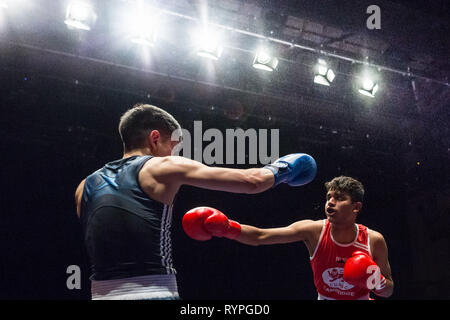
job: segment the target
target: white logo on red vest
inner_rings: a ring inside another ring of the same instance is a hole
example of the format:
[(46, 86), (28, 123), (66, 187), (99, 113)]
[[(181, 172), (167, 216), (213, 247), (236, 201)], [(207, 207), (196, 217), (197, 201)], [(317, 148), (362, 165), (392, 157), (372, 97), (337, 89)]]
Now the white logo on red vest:
[(329, 268), (325, 270), (322, 274), (322, 278), (325, 283), (331, 288), (334, 288), (342, 290), (349, 290), (353, 288), (354, 286), (344, 281), (343, 277), (343, 273), (344, 269), (339, 267), (335, 267), (333, 268)]

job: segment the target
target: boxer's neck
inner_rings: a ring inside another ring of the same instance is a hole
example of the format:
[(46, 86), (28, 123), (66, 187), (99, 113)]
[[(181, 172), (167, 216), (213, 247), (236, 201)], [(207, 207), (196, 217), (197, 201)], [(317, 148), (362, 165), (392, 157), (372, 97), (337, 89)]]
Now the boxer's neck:
[(357, 229), (354, 223), (345, 225), (337, 225), (332, 223), (331, 225), (331, 229), (330, 231), (332, 235), (334, 240), (342, 244), (345, 244), (353, 242), (356, 236)]

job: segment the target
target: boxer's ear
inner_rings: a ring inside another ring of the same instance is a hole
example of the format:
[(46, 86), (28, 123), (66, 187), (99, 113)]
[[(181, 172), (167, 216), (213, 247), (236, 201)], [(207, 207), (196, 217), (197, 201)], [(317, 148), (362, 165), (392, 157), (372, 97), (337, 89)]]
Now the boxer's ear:
[(353, 204), (353, 208), (352, 210), (355, 215), (359, 214), (359, 213), (361, 210), (363, 206), (362, 202), (358, 201), (359, 202), (354, 202)]
[(161, 136), (160, 132), (157, 130), (153, 130), (151, 131), (150, 131), (147, 137), (147, 142), (151, 151), (153, 152), (155, 151), (157, 147), (159, 142), (160, 142)]

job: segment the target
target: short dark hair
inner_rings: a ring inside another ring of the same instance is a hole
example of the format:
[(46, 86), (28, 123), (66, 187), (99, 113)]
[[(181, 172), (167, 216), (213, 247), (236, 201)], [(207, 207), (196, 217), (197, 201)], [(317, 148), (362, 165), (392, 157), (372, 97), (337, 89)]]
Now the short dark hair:
[(332, 179), (331, 181), (325, 182), (325, 187), (327, 191), (337, 191), (344, 192), (350, 195), (352, 202), (362, 202), (364, 197), (364, 188), (363, 184), (359, 181), (351, 177), (345, 176), (340, 176)]
[(181, 128), (176, 119), (170, 114), (164, 110), (153, 105), (138, 103), (128, 110), (121, 116), (118, 128), (125, 150), (129, 151), (143, 146), (146, 138), (151, 130), (158, 130), (164, 138), (170, 137), (173, 131)]

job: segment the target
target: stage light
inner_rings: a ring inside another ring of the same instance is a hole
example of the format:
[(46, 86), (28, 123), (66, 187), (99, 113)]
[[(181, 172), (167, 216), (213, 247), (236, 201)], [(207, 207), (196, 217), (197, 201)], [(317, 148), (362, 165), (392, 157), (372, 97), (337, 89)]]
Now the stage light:
[(268, 71), (272, 71), (271, 72), (275, 70), (278, 64), (278, 60), (277, 58), (270, 55), (266, 50), (262, 49), (258, 50), (253, 61), (253, 67), (257, 69)]
[(197, 55), (214, 60), (218, 60), (223, 52), (223, 48), (220, 42), (220, 35), (216, 34), (210, 30), (203, 30), (197, 34), (197, 47), (198, 45)]
[(362, 78), (360, 86), (358, 90), (361, 94), (374, 98), (377, 91), (378, 91), (379, 87), (378, 82), (377, 84), (374, 80), (367, 76), (366, 76)]
[(76, 29), (87, 30), (87, 31), (91, 30), (92, 25), (96, 18), (95, 12), (94, 12), (92, 7), (89, 3), (80, 1), (74, 1), (69, 4), (67, 8), (66, 15), (65, 23), (69, 29)]
[(314, 68), (314, 83), (321, 84), (321, 85), (330, 86), (331, 82), (333, 82), (334, 78), (335, 78), (335, 74), (332, 69), (330, 69), (327, 65), (326, 61), (322, 59), (318, 59), (318, 62)]
[(130, 40), (134, 43), (146, 46), (153, 46), (156, 41), (156, 34), (157, 36), (156, 29), (157, 23), (154, 15), (146, 15), (145, 12), (138, 13), (133, 20), (131, 30), (131, 35)]
[(125, 12), (121, 12), (117, 17), (122, 21), (120, 25), (122, 29), (118, 32), (124, 32), (128, 41), (147, 47), (153, 47), (156, 41), (157, 29), (159, 22), (159, 11), (141, 1), (136, 1), (138, 2), (129, 7)]

